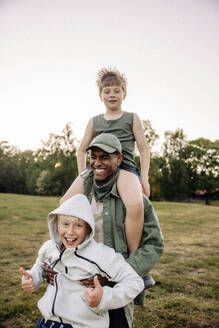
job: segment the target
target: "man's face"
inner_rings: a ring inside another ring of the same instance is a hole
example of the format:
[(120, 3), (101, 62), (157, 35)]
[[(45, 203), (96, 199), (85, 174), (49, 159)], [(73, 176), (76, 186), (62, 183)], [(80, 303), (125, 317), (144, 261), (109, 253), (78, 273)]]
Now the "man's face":
[(114, 176), (117, 170), (117, 167), (121, 164), (122, 160), (122, 155), (120, 154), (109, 154), (98, 148), (95, 147), (91, 149), (90, 159), (90, 163), (92, 171), (93, 171), (95, 180), (99, 182), (100, 183), (104, 184), (111, 180)]

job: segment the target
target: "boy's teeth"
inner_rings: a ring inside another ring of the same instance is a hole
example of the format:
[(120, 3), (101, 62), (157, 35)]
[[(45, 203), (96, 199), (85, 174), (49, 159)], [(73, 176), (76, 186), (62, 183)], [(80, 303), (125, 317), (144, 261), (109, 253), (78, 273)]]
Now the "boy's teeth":
[(76, 238), (70, 238), (66, 237), (67, 240), (71, 242), (76, 240)]

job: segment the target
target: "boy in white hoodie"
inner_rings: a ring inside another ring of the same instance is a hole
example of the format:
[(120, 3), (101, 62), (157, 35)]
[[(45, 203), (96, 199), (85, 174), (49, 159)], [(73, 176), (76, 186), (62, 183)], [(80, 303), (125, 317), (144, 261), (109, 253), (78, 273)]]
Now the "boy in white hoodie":
[[(51, 268), (58, 272), (55, 276), (53, 285), (49, 284), (43, 297), (39, 300), (38, 305), (43, 317), (37, 324), (37, 328), (44, 328), (48, 327), (55, 328), (109, 328), (109, 319), (108, 310), (123, 307), (129, 303), (143, 290), (144, 286), (143, 281), (121, 255), (102, 243), (98, 243), (93, 239), (95, 226), (91, 206), (86, 197), (82, 193), (72, 197), (65, 202), (57, 209), (49, 213), (48, 218), (48, 226), (51, 239), (44, 243), (40, 249), (37, 260), (31, 270), (25, 271), (23, 268), (19, 268), (22, 275), (22, 287), (25, 292), (31, 293), (36, 289), (38, 285), (44, 281), (43, 274), (45, 262), (49, 264)], [(108, 280), (116, 283), (113, 288), (107, 286), (103, 287), (99, 283), (97, 276), (95, 278), (95, 288), (87, 288), (80, 284), (80, 280), (94, 276), (95, 275), (100, 275), (107, 278)], [(118, 327), (123, 328), (123, 324), (118, 323)]]

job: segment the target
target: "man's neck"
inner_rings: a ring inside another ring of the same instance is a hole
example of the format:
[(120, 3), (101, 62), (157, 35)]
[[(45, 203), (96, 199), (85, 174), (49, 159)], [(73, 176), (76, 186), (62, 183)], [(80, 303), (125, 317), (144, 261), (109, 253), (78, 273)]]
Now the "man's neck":
[(113, 176), (108, 177), (104, 180), (102, 180), (100, 181), (95, 179), (95, 183), (100, 187), (105, 185), (111, 181), (112, 180), (113, 180), (116, 174), (116, 171), (113, 175)]
[(106, 196), (110, 194), (111, 191), (113, 186), (117, 179), (119, 174), (119, 168), (117, 168), (117, 170), (115, 174), (114, 174), (110, 180), (107, 180), (107, 182), (103, 184), (103, 182), (102, 180), (100, 185), (100, 181), (94, 180), (93, 181), (93, 193), (96, 200), (97, 201), (103, 201)]

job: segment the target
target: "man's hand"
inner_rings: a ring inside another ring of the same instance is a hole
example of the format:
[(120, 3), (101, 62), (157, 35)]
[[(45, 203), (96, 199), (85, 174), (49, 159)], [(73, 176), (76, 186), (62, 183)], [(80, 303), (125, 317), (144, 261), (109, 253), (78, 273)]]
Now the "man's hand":
[(99, 281), (100, 285), (104, 287), (105, 286), (111, 286), (110, 283), (106, 277), (102, 277), (101, 275), (96, 275), (94, 276), (92, 276), (92, 277), (81, 280), (80, 279), (80, 284), (85, 286), (86, 287), (91, 288), (95, 288), (94, 280), (95, 279), (93, 278), (97, 276)]
[(147, 178), (143, 178), (142, 176), (141, 181), (141, 183), (143, 191), (148, 198), (150, 197), (150, 185)]
[(85, 296), (87, 303), (90, 307), (95, 307), (99, 305), (102, 298), (103, 293), (103, 289), (99, 282), (98, 278), (96, 275), (93, 280), (94, 282), (94, 288), (91, 288), (89, 287), (85, 289)]
[(22, 275), (22, 279), (21, 286), (24, 291), (24, 292), (29, 293), (33, 293), (35, 289), (34, 286), (32, 278), (32, 276), (26, 271), (21, 267), (19, 270), (19, 271)]
[(57, 272), (52, 269), (48, 264), (49, 263), (44, 262), (44, 275), (46, 279), (49, 284), (54, 285), (54, 278), (57, 273)]

